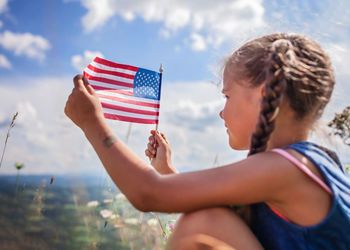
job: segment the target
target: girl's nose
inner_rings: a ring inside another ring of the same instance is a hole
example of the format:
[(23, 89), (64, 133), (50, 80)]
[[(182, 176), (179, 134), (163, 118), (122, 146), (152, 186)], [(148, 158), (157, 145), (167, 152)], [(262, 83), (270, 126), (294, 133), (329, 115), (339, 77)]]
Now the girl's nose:
[(219, 112), (219, 115), (221, 119), (225, 119), (223, 117), (223, 110)]

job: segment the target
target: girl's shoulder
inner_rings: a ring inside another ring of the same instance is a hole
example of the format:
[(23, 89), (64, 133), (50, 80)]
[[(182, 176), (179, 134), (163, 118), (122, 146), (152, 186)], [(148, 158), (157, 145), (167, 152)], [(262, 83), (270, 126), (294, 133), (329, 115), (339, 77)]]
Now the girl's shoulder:
[(333, 151), (325, 147), (319, 145), (315, 143), (307, 141), (298, 142), (284, 147), (281, 149), (291, 149), (296, 151), (307, 158), (312, 161), (315, 166), (322, 172), (322, 174), (327, 176), (329, 173), (339, 172), (341, 176), (349, 176), (348, 172), (344, 168), (337, 154)]
[(332, 194), (333, 194), (335, 202), (339, 202), (340, 207), (342, 207), (344, 211), (350, 219), (350, 176), (349, 174), (342, 165), (336, 153), (324, 147), (311, 142), (304, 142), (300, 142), (284, 147), (285, 150), (291, 149), (296, 151), (309, 159), (314, 165), (321, 173), (326, 185), (330, 188)]

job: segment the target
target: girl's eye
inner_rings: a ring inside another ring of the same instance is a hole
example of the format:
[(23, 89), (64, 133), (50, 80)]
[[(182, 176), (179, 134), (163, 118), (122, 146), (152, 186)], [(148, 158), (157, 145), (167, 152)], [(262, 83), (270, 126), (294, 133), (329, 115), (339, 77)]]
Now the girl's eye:
[(226, 99), (230, 98), (226, 95), (224, 95), (222, 96)]

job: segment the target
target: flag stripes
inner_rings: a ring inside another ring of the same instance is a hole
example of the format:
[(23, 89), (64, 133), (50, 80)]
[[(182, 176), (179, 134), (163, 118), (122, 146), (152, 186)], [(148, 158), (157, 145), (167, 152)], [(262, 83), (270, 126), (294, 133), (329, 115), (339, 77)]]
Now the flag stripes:
[(127, 112), (138, 114), (149, 115), (154, 116), (158, 116), (159, 114), (159, 112), (150, 111), (138, 109), (130, 108), (122, 106), (118, 106), (108, 103), (104, 102), (102, 103), (101, 103), (103, 108), (110, 109)]
[(137, 69), (135, 70), (124, 69), (120, 68), (116, 68), (108, 66), (104, 64), (98, 63), (96, 61), (92, 61), (90, 65), (94, 66), (93, 67), (101, 69), (106, 70), (117, 72), (133, 75), (134, 75), (136, 71), (137, 73)]
[[(89, 81), (90, 85), (92, 85), (92, 86), (96, 92), (97, 90), (104, 91), (112, 91), (110, 92), (114, 91), (112, 92), (117, 91), (113, 88), (111, 88), (108, 86), (109, 87), (101, 86), (97, 86), (102, 83), (96, 84), (97, 83), (93, 84), (90, 83), (90, 79)], [(127, 90), (131, 88), (125, 88), (124, 94), (127, 95), (133, 95), (132, 91), (129, 91)], [(122, 91), (124, 90), (120, 90), (118, 91)]]
[(91, 69), (86, 68), (85, 71), (86, 73), (92, 80), (99, 81), (111, 84), (118, 85), (122, 86), (133, 87), (133, 79), (126, 78), (112, 75), (103, 73), (99, 73), (89, 70)]
[(147, 124), (155, 124), (155, 120), (153, 119), (147, 119), (137, 118), (126, 116), (119, 115), (108, 113), (104, 113), (104, 117), (108, 119), (123, 121), (128, 122), (140, 123)]
[(120, 64), (110, 61), (106, 60), (102, 58), (96, 57), (94, 60), (94, 62), (110, 67), (117, 69), (124, 70), (128, 70), (137, 72), (138, 68), (138, 67), (133, 66), (129, 65)]
[(133, 80), (136, 73), (136, 72), (133, 74), (127, 74), (123, 72), (112, 70), (100, 69), (102, 68), (95, 67), (90, 64), (87, 68), (91, 70), (91, 71), (95, 73), (106, 74), (111, 75), (128, 79), (132, 79)]

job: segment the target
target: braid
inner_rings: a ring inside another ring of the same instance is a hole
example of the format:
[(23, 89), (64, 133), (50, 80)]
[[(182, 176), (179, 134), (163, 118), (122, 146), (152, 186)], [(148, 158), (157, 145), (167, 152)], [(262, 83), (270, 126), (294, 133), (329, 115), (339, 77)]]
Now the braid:
[(281, 102), (286, 85), (285, 72), (288, 68), (284, 66), (290, 62), (288, 61), (293, 61), (294, 57), (292, 49), (292, 44), (288, 40), (280, 39), (272, 43), (270, 51), (271, 55), (268, 59), (268, 66), (266, 73), (265, 94), (262, 101), (261, 108), (257, 125), (256, 130), (253, 134), (251, 140), (251, 145), (249, 155), (265, 151), (270, 135), (275, 127), (275, 120), (278, 115)]

